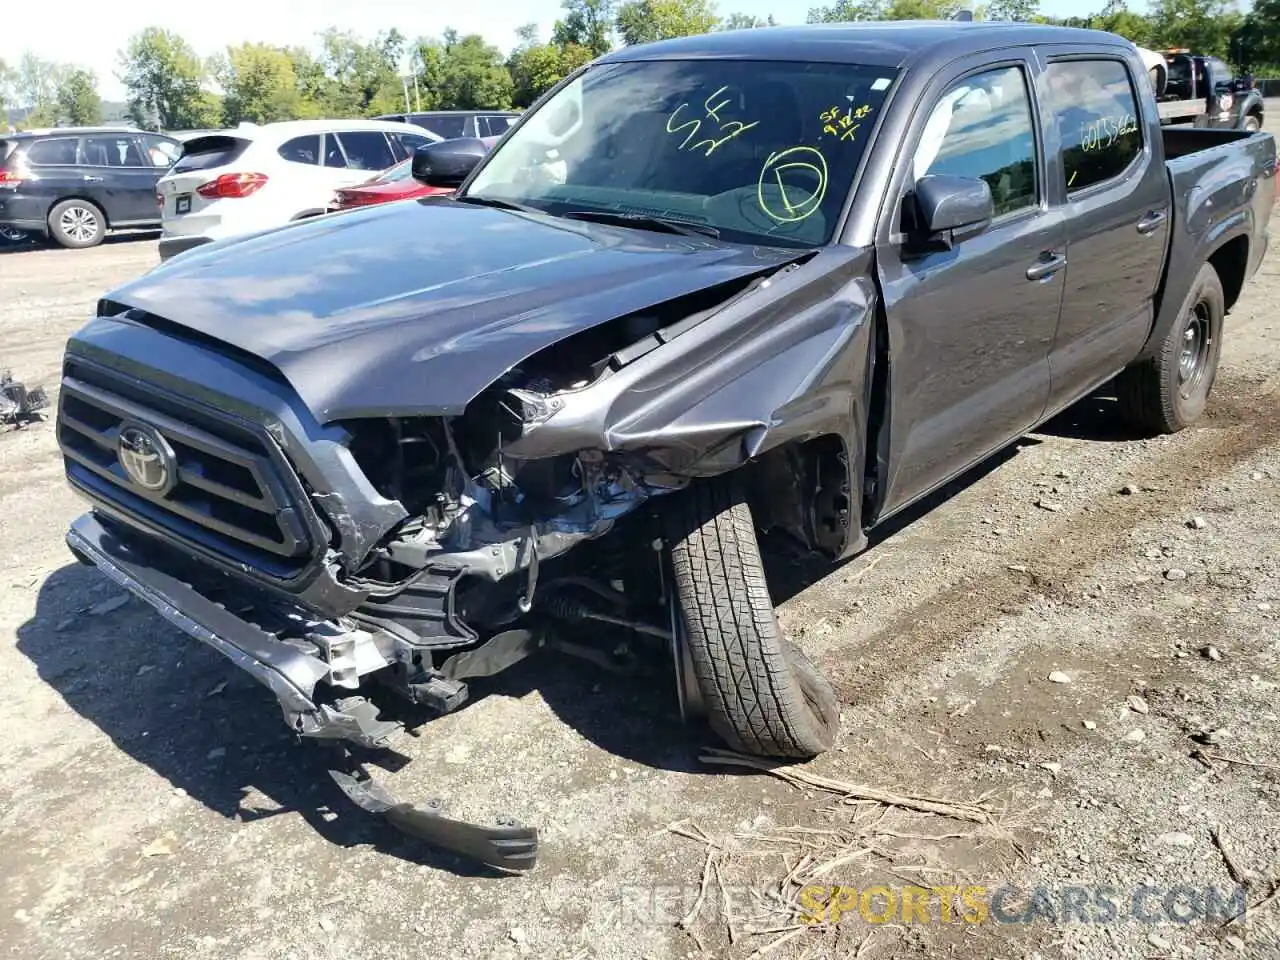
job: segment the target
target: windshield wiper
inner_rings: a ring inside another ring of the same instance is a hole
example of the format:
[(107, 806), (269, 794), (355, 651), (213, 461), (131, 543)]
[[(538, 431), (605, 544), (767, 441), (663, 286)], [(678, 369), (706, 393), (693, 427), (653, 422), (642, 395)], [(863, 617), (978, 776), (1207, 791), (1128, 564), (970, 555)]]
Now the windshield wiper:
[(615, 224), (623, 226), (690, 236), (698, 235), (719, 239), (720, 231), (716, 228), (708, 225), (670, 218), (601, 210), (571, 210), (561, 215), (565, 218)]
[(544, 211), (529, 205), (494, 197), (471, 195), (454, 197), (456, 202), (467, 203), (475, 205), (486, 206), (527, 213), (538, 214), (544, 214)]

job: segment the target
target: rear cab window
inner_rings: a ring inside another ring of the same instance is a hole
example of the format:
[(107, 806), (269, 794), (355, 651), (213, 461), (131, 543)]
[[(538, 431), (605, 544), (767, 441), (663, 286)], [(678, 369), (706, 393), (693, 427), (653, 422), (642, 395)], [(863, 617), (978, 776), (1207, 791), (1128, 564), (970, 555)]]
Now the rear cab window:
[(77, 165), (79, 138), (52, 138), (37, 141), (28, 148), (26, 155), (26, 162), (31, 166)]
[(1062, 150), (1062, 164), (1068, 194), (1074, 194), (1124, 176), (1143, 152), (1143, 128), (1139, 120), (1141, 114), (1132, 80), (1123, 61), (1116, 59), (1074, 59), (1049, 62), (1046, 71), (1049, 105), (1056, 119)]
[(433, 116), (415, 117), (415, 123), (446, 139), (460, 138), (466, 135), (468, 116), (435, 115)]
[(242, 138), (224, 135), (212, 135), (193, 138), (183, 145), (182, 154), (172, 168), (171, 173), (182, 173), (210, 169), (230, 164), (240, 157), (252, 142)]

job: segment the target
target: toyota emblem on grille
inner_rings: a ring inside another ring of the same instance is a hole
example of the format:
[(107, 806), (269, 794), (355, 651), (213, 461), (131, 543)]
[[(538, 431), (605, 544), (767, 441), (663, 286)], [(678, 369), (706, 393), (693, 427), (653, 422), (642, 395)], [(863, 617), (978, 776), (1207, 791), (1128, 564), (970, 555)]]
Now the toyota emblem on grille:
[(176, 478), (176, 465), (174, 455), (168, 444), (156, 430), (145, 424), (126, 422), (119, 431), (117, 443), (117, 458), (127, 477), (135, 484), (153, 493), (165, 493), (171, 488)]

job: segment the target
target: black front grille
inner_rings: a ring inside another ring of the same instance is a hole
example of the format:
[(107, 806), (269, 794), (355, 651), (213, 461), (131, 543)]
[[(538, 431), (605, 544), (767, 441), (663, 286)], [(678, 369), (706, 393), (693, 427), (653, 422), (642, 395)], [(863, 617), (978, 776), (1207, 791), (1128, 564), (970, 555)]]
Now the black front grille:
[[(113, 510), (239, 563), (250, 562), (269, 575), (288, 576), (304, 565), (313, 544), (296, 497), (290, 491), (297, 486), (290, 466), (267, 436), (252, 426), (205, 405), (192, 403), (86, 364), (72, 362), (64, 372), (59, 402), (58, 437), (70, 479)], [(117, 444), (123, 425), (137, 423), (159, 434), (172, 450), (176, 476), (169, 488), (156, 492), (134, 482), (121, 465)]]

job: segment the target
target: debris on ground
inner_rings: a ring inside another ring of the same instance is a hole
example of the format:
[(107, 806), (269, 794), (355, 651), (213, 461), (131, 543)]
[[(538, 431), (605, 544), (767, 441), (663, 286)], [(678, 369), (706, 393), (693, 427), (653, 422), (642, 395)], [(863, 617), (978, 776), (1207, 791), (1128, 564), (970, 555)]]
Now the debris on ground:
[(14, 379), (8, 368), (0, 371), (0, 424), (9, 425), (20, 428), (33, 421), (41, 419), (40, 411), (47, 407), (48, 399), (44, 388), (40, 386), (28, 388), (25, 384)]

